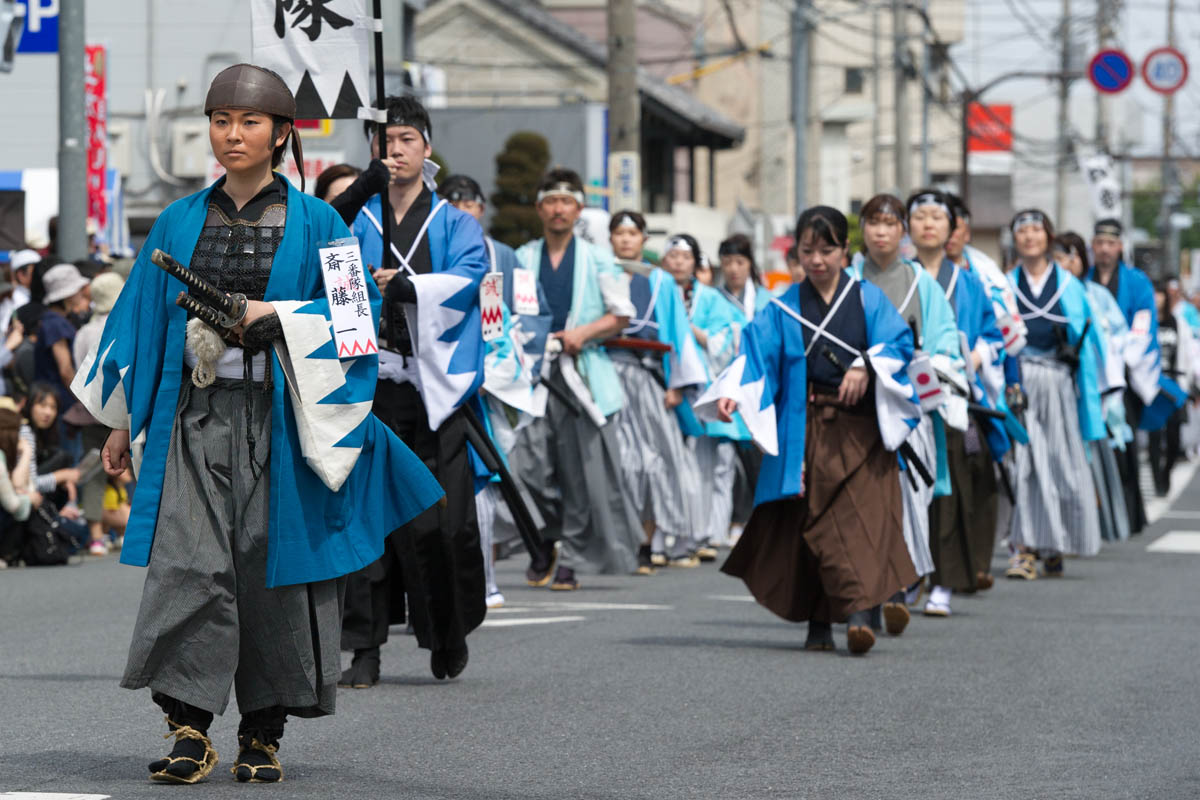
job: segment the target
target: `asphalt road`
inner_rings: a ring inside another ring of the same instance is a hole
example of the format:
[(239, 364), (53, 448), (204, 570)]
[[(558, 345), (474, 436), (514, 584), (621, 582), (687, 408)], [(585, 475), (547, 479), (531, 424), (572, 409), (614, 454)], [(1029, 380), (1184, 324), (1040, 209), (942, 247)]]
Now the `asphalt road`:
[(1173, 550), (1199, 549), (1200, 482), (1191, 482), (1148, 533), (1087, 560), (1069, 560), (1066, 579), (998, 583), (990, 592), (955, 599), (952, 619), (916, 618), (902, 638), (884, 638), (866, 658), (802, 651), (805, 627), (783, 623), (749, 600), (741, 584), (709, 567), (667, 570), (658, 576), (585, 578), (583, 590), (565, 595), (523, 587), (517, 561), (501, 564), (501, 582), (509, 603), (470, 638), (471, 664), (459, 681), (439, 683), (429, 675), (427, 655), (398, 630), (384, 650), (384, 681), (374, 689), (341, 692), (336, 717), (290, 721), (280, 754), (287, 778), (278, 786), (239, 786), (227, 771), (235, 754), (236, 713), (218, 719), (211, 730), (223, 761), (207, 782), (188, 788), (148, 782), (144, 764), (168, 750), (161, 716), (145, 691), (134, 693), (118, 687), (144, 572), (107, 558), (76, 566), (0, 571), (0, 792), (79, 793), (122, 798), (236, 797), (521, 799), (626, 798), (1186, 798), (1200, 796), (1200, 690), (1200, 554), (1146, 549), (1169, 530)]

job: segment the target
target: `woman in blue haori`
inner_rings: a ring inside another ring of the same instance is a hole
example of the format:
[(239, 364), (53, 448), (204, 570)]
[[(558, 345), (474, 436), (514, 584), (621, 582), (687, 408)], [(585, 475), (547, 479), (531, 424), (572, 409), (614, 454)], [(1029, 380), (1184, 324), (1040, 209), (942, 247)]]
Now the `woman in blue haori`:
[[(626, 265), (626, 278), (635, 312), (619, 338), (609, 342), (607, 348), (621, 382), (626, 401), (615, 419), (626, 495), (642, 523), (646, 538), (638, 553), (638, 574), (653, 574), (652, 547), (655, 534), (689, 544), (699, 520), (695, 513), (701, 502), (700, 476), (695, 455), (686, 445), (683, 424), (692, 436), (703, 432), (690, 413), (683, 419), (676, 413), (688, 395), (707, 386), (709, 379), (706, 362), (691, 330), (681, 290), (667, 271), (647, 266), (645, 274), (632, 268), (641, 260), (646, 238), (646, 221), (640, 213), (621, 210), (610, 221), (610, 239), (616, 259)], [(669, 346), (669, 351), (650, 349), (652, 344)]]
[[(871, 282), (881, 289), (915, 335), (915, 350), (928, 355), (926, 378), (933, 370), (939, 379), (965, 392), (967, 384), (954, 313), (937, 281), (918, 265), (899, 255), (907, 217), (905, 205), (893, 195), (881, 194), (866, 202), (861, 215), (866, 256), (850, 270), (854, 277)], [(905, 475), (902, 481), (905, 506), (905, 540), (919, 578), (934, 571), (935, 567), (930, 549), (929, 507), (934, 497), (948, 495), (951, 490), (944, 431), (947, 426), (963, 432), (967, 426), (965, 407), (950, 401), (950, 393), (931, 380), (920, 387), (923, 415), (909, 442), (917, 458), (935, 480), (933, 485), (915, 475)], [(906, 605), (916, 600), (920, 585), (911, 587), (908, 596), (894, 596), (882, 609), (889, 634), (902, 634), (910, 618)]]
[[(755, 260), (753, 242), (745, 234), (735, 233), (721, 242), (718, 248), (720, 267), (720, 291), (738, 310), (743, 318), (740, 322), (743, 326), (753, 320), (754, 316), (769, 303), (772, 295), (765, 285)], [(761, 452), (747, 440), (736, 443), (736, 468), (729, 540), (733, 539), (736, 531), (743, 527), (753, 509), (753, 493), (762, 459)], [(708, 553), (715, 559), (715, 550), (702, 550), (702, 561)], [(723, 538), (715, 543), (723, 543)]]
[[(676, 540), (669, 555), (664, 553), (665, 544), (656, 538), (654, 560), (659, 565), (669, 563), (675, 566), (696, 567), (700, 559), (713, 560), (716, 556), (715, 546), (725, 543), (729, 534), (733, 511), (733, 492), (736, 473), (737, 443), (751, 438), (740, 420), (729, 423), (710, 421), (703, 425), (703, 436), (689, 429), (689, 444), (696, 456), (701, 478), (701, 502), (694, 516), (692, 535), (685, 540)], [(679, 234), (668, 239), (663, 256), (663, 266), (675, 279), (681, 290), (694, 337), (704, 353), (710, 375), (715, 375), (725, 368), (737, 352), (744, 316), (720, 291), (701, 282), (696, 274), (702, 259), (698, 242), (688, 234)]]
[[(935, 498), (930, 508), (930, 546), (936, 568), (931, 577), (932, 591), (923, 612), (928, 616), (950, 616), (950, 594), (991, 587), (990, 563), (995, 541), (998, 485), (992, 459), (1000, 460), (1010, 447), (1003, 420), (976, 413), (968, 415), (968, 428), (961, 432), (948, 426), (944, 427), (945, 449), (952, 492)], [(1003, 404), (1002, 392), (988, 392), (983, 377), (985, 371), (994, 376), (1003, 376), (1003, 342), (988, 294), (978, 276), (957, 266), (943, 250), (957, 221), (949, 199), (937, 189), (920, 189), (906, 201), (910, 234), (917, 251), (918, 261), (937, 282), (953, 310), (963, 357), (968, 370), (967, 393), (954, 386), (947, 402), (961, 407), (971, 402), (992, 411), (997, 403)]]
[(1046, 576), (1057, 577), (1063, 575), (1063, 554), (1093, 556), (1100, 548), (1100, 525), (1095, 488), (1087, 456), (1087, 443), (1106, 438), (1098, 380), (1105, 347), (1084, 284), (1050, 259), (1053, 228), (1043, 212), (1031, 209), (1017, 213), (1010, 225), (1019, 262), (1009, 276), (1027, 332), (1027, 344), (1019, 356), (1027, 407), (1024, 419), (1030, 444), (1017, 449), (1015, 490), (1018, 498), (1011, 526), (1009, 578), (1037, 578), (1036, 558), (1043, 558)]
[[(241, 716), (235, 774), (239, 781), (279, 781), (283, 772), (275, 755), (287, 715), (309, 717), (333, 713), (338, 676), (343, 577), (378, 558), (386, 535), (434, 504), (444, 493), (425, 466), (370, 413), (378, 365), (376, 355), (338, 359), (318, 248), (349, 233), (332, 208), (297, 189), (271, 170), (282, 161), (296, 104), (284, 81), (268, 70), (242, 63), (218, 73), (206, 97), (210, 144), (227, 174), (211, 187), (172, 203), (157, 219), (96, 346), (78, 371), (72, 390), (99, 422), (113, 429), (101, 455), (108, 474), (116, 476), (132, 463), (139, 479), (120, 560), (149, 568), (122, 686), (150, 689), (177, 741), (169, 756), (149, 765), (154, 780), (191, 784), (210, 774), (218, 758), (207, 733), (214, 715), (224, 712), (232, 684)], [(245, 314), (220, 334), (175, 304), (185, 285), (150, 263), (154, 250), (163, 250), (217, 289), (246, 299)], [(364, 287), (373, 321), (378, 319), (380, 295), (369, 279)]]
[(1124, 352), (1128, 337), (1128, 326), (1117, 302), (1109, 291), (1094, 281), (1087, 279), (1089, 264), (1086, 244), (1078, 234), (1067, 232), (1056, 237), (1053, 247), (1054, 260), (1084, 284), (1103, 343), (1103, 363), (1097, 365), (1097, 376), (1102, 398), (1102, 411), (1107, 435), (1105, 439), (1092, 442), (1090, 464), (1098, 496), (1101, 535), (1104, 540), (1122, 541), (1129, 538), (1131, 519), (1127, 508), (1115, 450), (1124, 451), (1134, 434), (1126, 420)]
[(837, 210), (819, 205), (804, 212), (797, 223), (796, 235), (807, 278), (765, 307), (743, 332), (739, 355), (696, 403), (697, 414), (729, 421), (737, 410), (765, 455), (756, 490), (756, 509), (721, 571), (742, 579), (760, 604), (787, 620), (809, 622), (806, 649), (833, 650), (832, 622), (848, 621), (847, 642), (851, 653), (863, 654), (875, 644), (870, 611), (917, 577), (905, 546), (897, 450), (916, 426), (921, 410), (906, 371), (913, 351), (911, 331), (882, 292), (872, 284), (854, 280), (843, 268), (847, 253), (847, 220)]

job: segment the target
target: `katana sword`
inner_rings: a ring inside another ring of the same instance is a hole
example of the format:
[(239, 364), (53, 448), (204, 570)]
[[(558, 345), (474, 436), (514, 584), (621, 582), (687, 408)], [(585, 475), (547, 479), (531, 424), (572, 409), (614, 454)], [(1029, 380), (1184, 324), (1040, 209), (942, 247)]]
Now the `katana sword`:
[(535, 556), (541, 553), (544, 547), (544, 540), (521, 491), (521, 486), (511, 474), (482, 421), (469, 405), (464, 405), (459, 407), (465, 422), (466, 437), (483, 462), (486, 469), (498, 476), (501, 495), (511, 511), (516, 528), (528, 552)]
[[(191, 293), (181, 293), (175, 304), (185, 308), (219, 331), (227, 330), (241, 324), (245, 317), (248, 309), (248, 300), (243, 293), (227, 294), (209, 283), (161, 249), (155, 249), (151, 255), (151, 262), (186, 285)], [(210, 314), (203, 314), (196, 308), (207, 308)]]

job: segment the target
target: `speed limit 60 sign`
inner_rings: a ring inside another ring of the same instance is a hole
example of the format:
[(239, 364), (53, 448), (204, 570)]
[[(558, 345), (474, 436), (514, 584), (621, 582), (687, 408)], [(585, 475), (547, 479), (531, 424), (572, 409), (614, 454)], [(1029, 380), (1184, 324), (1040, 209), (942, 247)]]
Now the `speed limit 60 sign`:
[(1188, 76), (1188, 64), (1182, 53), (1173, 47), (1162, 47), (1151, 51), (1144, 59), (1141, 72), (1144, 81), (1151, 89), (1164, 94), (1172, 94), (1184, 85)]

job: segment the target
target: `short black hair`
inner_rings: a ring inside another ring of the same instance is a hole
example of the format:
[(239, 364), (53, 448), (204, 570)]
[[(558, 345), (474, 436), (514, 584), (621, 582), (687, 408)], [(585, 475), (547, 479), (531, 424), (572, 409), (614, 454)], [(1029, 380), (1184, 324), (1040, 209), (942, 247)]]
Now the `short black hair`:
[(897, 196), (887, 193), (881, 193), (869, 199), (860, 212), (860, 222), (865, 225), (878, 216), (893, 216), (903, 225), (907, 225), (907, 214), (905, 205)]
[(643, 215), (636, 211), (626, 209), (616, 212), (611, 216), (609, 224), (609, 231), (611, 235), (617, 228), (624, 218), (631, 220), (640, 231), (641, 233), (645, 234), (647, 229), (647, 224)]
[(561, 183), (566, 183), (575, 191), (584, 194), (584, 188), (582, 180), (578, 173), (570, 169), (562, 167), (555, 167), (547, 172), (538, 187), (539, 192), (551, 189)]
[(481, 188), (477, 181), (467, 175), (456, 174), (447, 177), (437, 186), (437, 194), (453, 204), (464, 200), (475, 200), (481, 203), (486, 202)]
[[(407, 126), (416, 128), (426, 137), (426, 141), (430, 144), (433, 131), (431, 120), (427, 110), (419, 100), (411, 95), (399, 95), (385, 98), (385, 109), (387, 116), (386, 127), (397, 126)], [(378, 124), (369, 120), (364, 122), (364, 133), (369, 141), (377, 131)]]
[(795, 254), (795, 260), (799, 261), (798, 254), (799, 244), (805, 232), (811, 231), (817, 239), (835, 247), (845, 248), (848, 244), (848, 220), (838, 209), (828, 206), (815, 206), (806, 210), (799, 216), (794, 233), (795, 242), (788, 255)]
[(964, 220), (969, 223), (971, 215), (969, 209), (961, 197), (954, 193), (950, 192), (942, 192), (950, 202), (950, 206), (959, 220)]
[(361, 173), (361, 169), (352, 165), (343, 163), (328, 167), (320, 173), (315, 184), (314, 193), (317, 198), (324, 200), (333, 182), (346, 177), (356, 177)]

